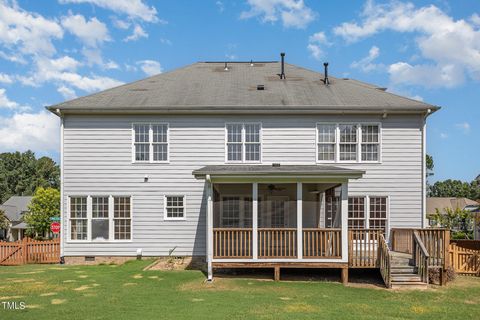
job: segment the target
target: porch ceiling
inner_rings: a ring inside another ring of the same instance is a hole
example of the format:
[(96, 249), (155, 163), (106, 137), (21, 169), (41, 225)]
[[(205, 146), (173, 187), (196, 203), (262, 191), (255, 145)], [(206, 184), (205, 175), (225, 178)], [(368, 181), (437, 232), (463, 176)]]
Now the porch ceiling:
[(193, 175), (197, 178), (205, 178), (208, 174), (212, 177), (245, 177), (243, 178), (252, 177), (260, 177), (267, 178), (271, 177), (300, 178), (311, 178), (328, 179), (332, 178), (337, 179), (357, 179), (362, 177), (365, 171), (325, 165), (282, 165), (278, 166), (268, 165), (210, 165), (193, 171)]

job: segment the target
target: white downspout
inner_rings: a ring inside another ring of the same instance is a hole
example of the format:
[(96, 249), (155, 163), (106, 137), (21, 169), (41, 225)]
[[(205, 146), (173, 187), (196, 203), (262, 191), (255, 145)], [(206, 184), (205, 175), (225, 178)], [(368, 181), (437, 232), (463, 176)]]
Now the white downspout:
[(431, 112), (431, 109), (428, 109), (426, 114), (425, 114), (423, 118), (422, 133), (422, 210), (421, 227), (426, 228), (428, 224), (427, 222), (426, 213), (426, 178), (427, 180), (426, 173), (427, 172), (426, 165), (426, 120), (428, 116)]
[(68, 231), (64, 228), (69, 224), (64, 220), (64, 214), (65, 210), (64, 203), (65, 205), (64, 192), (64, 118), (59, 111), (57, 111), (61, 121), (60, 132), (60, 138), (61, 142), (60, 149), (60, 175), (61, 173), (60, 182), (60, 196), (61, 200), (60, 213), (61, 228), (60, 235), (60, 258), (63, 262), (64, 256), (64, 246), (65, 236)]

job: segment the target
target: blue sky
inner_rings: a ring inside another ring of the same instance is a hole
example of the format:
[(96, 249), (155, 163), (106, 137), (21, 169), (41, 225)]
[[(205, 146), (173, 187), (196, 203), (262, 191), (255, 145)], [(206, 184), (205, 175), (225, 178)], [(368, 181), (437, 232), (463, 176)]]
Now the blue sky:
[(91, 93), (150, 75), (171, 70), (197, 61), (212, 60), (278, 60), (280, 52), (285, 51), (287, 62), (321, 71), (323, 62), (329, 60), (331, 75), (341, 77), (349, 77), (388, 87), (390, 91), (441, 106), (442, 110), (428, 119), (428, 151), (435, 159), (435, 180), (452, 178), (470, 181), (480, 173), (480, 4), (479, 0), (435, 1), (344, 1), (280, 0), (194, 1), (98, 0), (0, 1), (0, 152), (31, 149), (40, 155), (48, 155), (58, 160), (58, 119), (44, 111), (44, 106)]

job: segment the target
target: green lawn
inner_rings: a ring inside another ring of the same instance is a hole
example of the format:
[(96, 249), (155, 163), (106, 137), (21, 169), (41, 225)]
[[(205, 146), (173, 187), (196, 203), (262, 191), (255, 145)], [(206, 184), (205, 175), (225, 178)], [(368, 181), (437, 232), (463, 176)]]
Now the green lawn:
[[(404, 291), (398, 292), (381, 289), (354, 287), (343, 287), (340, 283), (315, 281), (309, 282), (300, 281), (278, 282), (233, 278), (217, 278), (213, 284), (204, 283), (204, 275), (198, 271), (141, 271), (152, 261), (134, 261), (122, 265), (78, 266), (31, 265), (16, 267), (0, 267), (0, 319), (50, 319), (200, 319), (372, 319), (480, 319), (480, 278), (460, 277), (446, 288), (437, 287), (426, 291)], [(28, 307), (24, 310), (4, 310), (1, 301), (24, 301)]]

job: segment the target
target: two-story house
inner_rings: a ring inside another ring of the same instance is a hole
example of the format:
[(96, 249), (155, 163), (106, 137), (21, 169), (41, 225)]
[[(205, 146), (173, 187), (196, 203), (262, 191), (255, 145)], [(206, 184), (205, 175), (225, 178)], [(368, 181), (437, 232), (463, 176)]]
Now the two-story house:
[(349, 238), (348, 230), (379, 229), (388, 241), (389, 229), (396, 227), (425, 227), (425, 157), (426, 119), (438, 107), (387, 92), (383, 88), (351, 79), (330, 77), (295, 65), (266, 61), (262, 62), (201, 62), (135, 82), (49, 107), (61, 120), (61, 171), (62, 223), (61, 254), (67, 262), (106, 257), (165, 256), (173, 249), (175, 255), (203, 257), (207, 263), (209, 279), (214, 268), (226, 267), (293, 266), (346, 268), (350, 256), (363, 248), (349, 249), (348, 243), (368, 239), (368, 234)]

